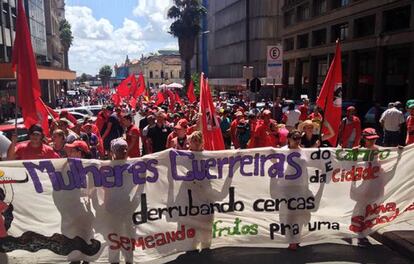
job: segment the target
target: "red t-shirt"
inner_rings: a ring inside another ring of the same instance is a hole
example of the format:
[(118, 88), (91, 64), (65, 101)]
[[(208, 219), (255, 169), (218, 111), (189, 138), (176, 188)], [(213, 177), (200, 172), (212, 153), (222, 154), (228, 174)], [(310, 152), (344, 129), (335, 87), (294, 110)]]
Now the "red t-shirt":
[(298, 106), (300, 107), (298, 108), (301, 113), (299, 119), (301, 121), (305, 121), (307, 119), (308, 115), (308, 107), (304, 105), (300, 105), (302, 106)]
[(135, 157), (140, 157), (139, 140), (140, 136), (140, 132), (138, 128), (134, 125), (131, 125), (126, 132), (126, 140), (128, 144), (128, 147), (130, 147), (132, 143), (132, 138), (135, 137), (136, 137), (136, 139), (135, 143), (132, 147), (128, 153), (128, 157), (134, 158)]
[(24, 160), (45, 159), (56, 159), (61, 157), (54, 151), (52, 147), (43, 144), (39, 147), (32, 147), (32, 145), (28, 142), (23, 142), (25, 143), (21, 143), (16, 146), (16, 160)]
[(271, 136), (271, 132), (270, 130), (269, 123), (261, 122), (257, 124), (256, 129), (254, 135), (255, 139), (254, 142), (254, 146), (255, 148), (264, 147), (269, 147), (273, 146), (274, 142), (270, 136)]
[(414, 143), (414, 116), (411, 116), (411, 115), (407, 117), (407, 123), (406, 121), (407, 131), (407, 145), (412, 144)]

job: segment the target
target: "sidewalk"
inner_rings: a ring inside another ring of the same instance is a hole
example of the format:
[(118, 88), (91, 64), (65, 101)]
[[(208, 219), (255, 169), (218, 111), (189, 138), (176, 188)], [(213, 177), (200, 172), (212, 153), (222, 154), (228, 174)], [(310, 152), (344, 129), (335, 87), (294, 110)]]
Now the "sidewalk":
[(412, 260), (414, 259), (414, 220), (410, 220), (412, 221), (408, 221), (398, 224), (395, 228), (388, 227), (384, 228), (377, 232), (372, 235), (371, 236), (375, 239), (388, 247)]

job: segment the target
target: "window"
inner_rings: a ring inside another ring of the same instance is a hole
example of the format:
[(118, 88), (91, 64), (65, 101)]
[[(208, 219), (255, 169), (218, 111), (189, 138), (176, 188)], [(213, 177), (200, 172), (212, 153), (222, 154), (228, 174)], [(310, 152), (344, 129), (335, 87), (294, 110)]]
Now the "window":
[[(161, 74), (160, 72), (161, 78), (164, 78), (164, 71), (161, 70)], [(167, 76), (167, 78), (168, 78), (168, 77)]]
[(297, 19), (298, 21), (302, 21), (306, 20), (310, 18), (310, 11), (309, 4), (305, 4), (298, 7), (297, 12)]
[(171, 71), (170, 74), (170, 78), (173, 79), (174, 78), (173, 71)]
[(294, 48), (294, 38), (288, 38), (290, 39), (285, 39), (284, 42), (284, 50), (286, 51), (293, 50)]
[(307, 48), (309, 45), (309, 39), (308, 34), (302, 34), (304, 35), (299, 35), (297, 41), (298, 49)]
[(383, 26), (384, 31), (393, 31), (402, 29), (406, 29), (410, 27), (410, 20), (411, 10), (410, 6), (405, 6), (396, 9), (390, 10), (384, 12), (384, 28)]
[(327, 0), (314, 0), (314, 7), (313, 14), (316, 16), (320, 15), (326, 12), (327, 10)]
[(334, 9), (347, 6), (348, 5), (349, 5), (350, 0), (332, 0), (332, 8)]
[[(4, 49), (4, 45), (0, 44), (0, 63), (4, 63), (6, 58), (5, 59)], [(1, 36), (1, 32), (0, 34)]]
[(317, 46), (326, 44), (326, 41), (327, 33), (326, 29), (320, 29), (322, 30), (313, 31), (312, 34), (312, 46)]
[(11, 25), (10, 17), (9, 12), (9, 5), (7, 3), (3, 3), (3, 11), (2, 9), (3, 20), (5, 23), (5, 27), (10, 29)]
[(149, 76), (150, 74), (150, 78), (153, 78), (153, 72), (151, 70)]
[(363, 37), (373, 35), (375, 32), (375, 15), (370, 15), (372, 16), (363, 17), (355, 20), (354, 27), (354, 36), (357, 37)]
[(335, 42), (338, 39), (342, 41), (348, 39), (349, 26), (348, 23), (343, 23), (341, 24), (340, 24), (332, 26), (331, 33), (332, 39), (331, 37), (331, 42)]
[(292, 25), (294, 22), (294, 10), (289, 10), (291, 11), (286, 12), (284, 18), (284, 25), (287, 26)]

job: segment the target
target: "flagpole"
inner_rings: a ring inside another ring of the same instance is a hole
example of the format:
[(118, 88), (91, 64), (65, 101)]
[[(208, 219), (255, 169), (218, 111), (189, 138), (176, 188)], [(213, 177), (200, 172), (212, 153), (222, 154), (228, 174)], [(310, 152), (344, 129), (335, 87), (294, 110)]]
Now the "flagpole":
[(42, 101), (40, 97), (40, 102), (42, 103), (48, 114), (52, 119), (53, 121), (57, 121), (56, 120), (52, 114), (50, 112), (47, 106), (43, 101), (43, 99)]
[(15, 113), (15, 133), (17, 137), (17, 127), (18, 111), (18, 104), (17, 106), (18, 98), (18, 79), (17, 68), (16, 70), (16, 77), (15, 94), (15, 111), (14, 109)]
[[(322, 130), (325, 119), (326, 110), (328, 101), (326, 98), (325, 101), (323, 112), (321, 123), (321, 124), (319, 132), (319, 137), (321, 141), (321, 145), (322, 143)], [(339, 41), (339, 39), (336, 40), (336, 45), (338, 45)], [(334, 60), (336, 55), (337, 57), (336, 51), (335, 53), (334, 58)], [(332, 146), (335, 147), (337, 146)]]

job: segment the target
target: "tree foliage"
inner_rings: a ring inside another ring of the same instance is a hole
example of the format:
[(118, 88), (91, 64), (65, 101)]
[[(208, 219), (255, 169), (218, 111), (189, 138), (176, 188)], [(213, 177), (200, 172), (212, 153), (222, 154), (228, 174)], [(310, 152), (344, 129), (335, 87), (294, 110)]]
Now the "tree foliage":
[(191, 60), (194, 56), (194, 52), (196, 39), (199, 35), (201, 30), (200, 20), (202, 15), (206, 14), (206, 10), (201, 4), (199, 0), (174, 0), (174, 5), (169, 9), (168, 13), (168, 17), (175, 21), (171, 24), (169, 33), (178, 38), (179, 50), (181, 58), (184, 60), (185, 66), (185, 73), (186, 87), (190, 83), (191, 77)]
[(59, 29), (59, 36), (62, 44), (66, 52), (73, 44), (73, 36), (70, 23), (65, 19), (64, 18), (61, 22), (60, 20)]
[(109, 82), (109, 81), (113, 73), (113, 72), (112, 68), (108, 65), (105, 65), (101, 67), (99, 71), (99, 75), (104, 86), (105, 85)]

